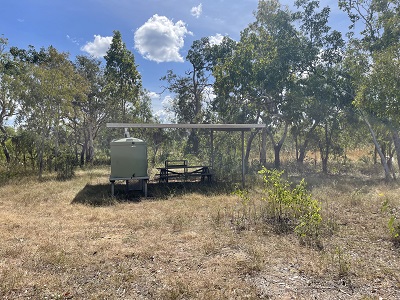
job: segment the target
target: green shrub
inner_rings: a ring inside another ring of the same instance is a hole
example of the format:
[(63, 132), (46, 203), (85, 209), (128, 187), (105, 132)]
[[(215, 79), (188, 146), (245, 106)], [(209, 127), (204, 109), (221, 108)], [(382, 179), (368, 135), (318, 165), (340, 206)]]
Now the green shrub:
[[(388, 198), (386, 196), (381, 209), (381, 210), (389, 216), (389, 220), (387, 224), (388, 226), (389, 232), (394, 243), (398, 245), (400, 245), (400, 221), (398, 217), (398, 210), (395, 209), (391, 204)], [(384, 193), (379, 195), (384, 196)]]
[(307, 191), (304, 179), (292, 189), (290, 183), (282, 177), (283, 171), (271, 170), (264, 168), (259, 173), (263, 175), (265, 197), (264, 195), (263, 199), (268, 207), (267, 211), (273, 219), (280, 227), (285, 229), (290, 228), (294, 228), (294, 232), (300, 237), (303, 242), (314, 243), (318, 240), (322, 218), (320, 213), (321, 207), (320, 203), (316, 200), (312, 198), (311, 194)]
[(389, 231), (393, 240), (398, 243), (400, 243), (400, 221), (393, 215), (392, 215), (389, 220), (388, 225)]
[(57, 180), (67, 180), (72, 178), (75, 174), (75, 169), (77, 165), (77, 162), (73, 153), (71, 152), (66, 152), (68, 151), (59, 154), (59, 155), (56, 159)]

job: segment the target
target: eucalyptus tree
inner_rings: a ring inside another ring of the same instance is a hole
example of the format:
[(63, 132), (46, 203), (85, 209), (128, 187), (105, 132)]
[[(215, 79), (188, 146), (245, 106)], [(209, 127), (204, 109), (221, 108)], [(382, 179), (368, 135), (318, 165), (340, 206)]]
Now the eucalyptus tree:
[(339, 124), (344, 121), (344, 117), (351, 104), (351, 98), (343, 95), (342, 90), (347, 83), (346, 76), (341, 65), (345, 44), (340, 32), (331, 29), (328, 23), (330, 8), (326, 6), (321, 9), (319, 1), (309, 0), (299, 0), (294, 2), (299, 10), (294, 15), (295, 20), (299, 23), (302, 49), (302, 62), (296, 80), (294, 95), (297, 99), (293, 103), (295, 114), (292, 130), (297, 146), (297, 161), (303, 163), (308, 146), (312, 138), (317, 138), (322, 161), (323, 171), (327, 173), (327, 164), (330, 150), (333, 145), (333, 136), (339, 136)]
[[(258, 87), (254, 75), (254, 66), (249, 62), (255, 59), (254, 45), (250, 43), (252, 37), (248, 37), (248, 31), (241, 33), (241, 39), (238, 43), (232, 44), (231, 52), (228, 52), (224, 59), (219, 61), (214, 69), (213, 73), (215, 78), (214, 91), (216, 96), (212, 103), (214, 111), (216, 112), (219, 120), (224, 123), (258, 123), (262, 112), (262, 107), (259, 100), (258, 93)], [(251, 146), (257, 132), (252, 132), (248, 135), (245, 157), (245, 164), (247, 170)]]
[[(223, 64), (219, 65), (214, 72), (216, 78), (215, 87), (217, 96), (214, 104), (217, 109), (218, 114), (234, 122), (255, 123), (261, 121), (267, 125), (267, 130), (263, 133), (268, 135), (274, 148), (276, 169), (280, 167), (280, 151), (285, 140), (292, 117), (290, 108), (292, 99), (290, 95), (293, 76), (298, 69), (300, 59), (298, 34), (292, 21), (292, 15), (287, 9), (283, 9), (278, 1), (270, 0), (268, 1), (259, 1), (258, 9), (255, 14), (256, 20), (241, 32), (241, 38), (231, 56), (227, 57)], [(265, 160), (266, 154), (266, 146), (262, 146), (261, 160)], [(264, 135), (263, 144), (267, 141)]]
[(353, 30), (361, 26), (360, 32), (356, 36), (352, 30), (349, 36), (351, 37), (347, 64), (352, 76), (355, 92), (355, 103), (368, 127), (375, 146), (380, 156), (386, 180), (390, 180), (392, 177), (384, 154), (379, 143), (374, 129), (371, 120), (377, 119), (384, 123), (392, 133), (395, 144), (400, 169), (400, 142), (398, 137), (400, 128), (398, 113), (395, 108), (399, 107), (398, 81), (399, 67), (400, 31), (400, 1), (396, 0), (379, 1), (375, 0), (340, 0), (339, 5), (346, 12), (352, 22), (350, 29)]
[(15, 48), (11, 49), (11, 52), (18, 61), (21, 66), (22, 70), (19, 76), (21, 77), (22, 87), (19, 97), (21, 101), (20, 113), (17, 119), (20, 124), (36, 134), (36, 146), (38, 155), (39, 178), (41, 178), (44, 168), (45, 151), (48, 154), (49, 158), (53, 157), (58, 158), (60, 154), (60, 143), (62, 135), (66, 134), (65, 121), (72, 108), (72, 103), (76, 98), (80, 98), (87, 88), (86, 82), (76, 71), (73, 65), (68, 59), (68, 54), (58, 52), (54, 47), (50, 46), (47, 50), (43, 48), (38, 52), (31, 46), (28, 51)]
[[(391, 132), (395, 147), (397, 156), (398, 165), (400, 170), (400, 141), (399, 137), (400, 123), (400, 48), (397, 46), (392, 46), (373, 55), (374, 64), (368, 77), (363, 79), (363, 83), (359, 87), (355, 99), (355, 104), (363, 110), (365, 122), (367, 122), (373, 136), (375, 144), (378, 144), (378, 141), (369, 119), (373, 118), (380, 121)], [(381, 150), (381, 156), (386, 156), (381, 144), (376, 148)]]
[(101, 61), (97, 59), (84, 56), (76, 56), (75, 67), (78, 73), (86, 80), (89, 87), (85, 93), (76, 98), (72, 102), (73, 108), (69, 117), (71, 121), (70, 125), (73, 129), (76, 142), (76, 156), (78, 156), (77, 146), (81, 145), (80, 158), (80, 164), (82, 165), (86, 162), (93, 162), (95, 151), (94, 142), (101, 127), (106, 121), (109, 115), (112, 104), (108, 103), (111, 99), (105, 95), (104, 90), (105, 84), (104, 71), (101, 66)]
[(10, 54), (7, 50), (8, 41), (5, 37), (1, 36), (0, 39), (0, 135), (0, 144), (7, 162), (7, 163), (11, 163), (11, 156), (8, 148), (6, 143), (9, 138), (9, 133), (7, 129), (8, 123), (13, 116), (14, 118), (17, 111), (18, 99), (16, 95), (16, 90), (15, 90), (17, 86), (16, 81), (18, 80), (15, 74), (15, 67), (13, 63), (12, 58)]
[[(172, 70), (168, 70), (167, 75), (160, 79), (168, 83), (165, 89), (174, 94), (172, 109), (175, 115), (176, 121), (180, 123), (190, 123), (195, 124), (207, 122), (207, 113), (208, 108), (207, 93), (211, 85), (210, 79), (212, 66), (212, 54), (211, 50), (212, 46), (209, 41), (209, 37), (194, 41), (186, 57), (186, 61), (190, 63), (190, 69), (186, 71), (184, 75), (175, 74)], [(196, 130), (192, 130), (189, 137), (187, 151), (199, 154), (199, 137)]]
[(112, 118), (114, 122), (120, 121), (125, 122), (129, 119), (128, 110), (129, 110), (138, 105), (139, 94), (142, 83), (140, 74), (139, 74), (133, 53), (128, 50), (119, 31), (114, 31), (111, 45), (104, 58), (106, 62), (105, 73), (106, 82), (105, 93), (111, 99), (110, 102), (112, 105)]

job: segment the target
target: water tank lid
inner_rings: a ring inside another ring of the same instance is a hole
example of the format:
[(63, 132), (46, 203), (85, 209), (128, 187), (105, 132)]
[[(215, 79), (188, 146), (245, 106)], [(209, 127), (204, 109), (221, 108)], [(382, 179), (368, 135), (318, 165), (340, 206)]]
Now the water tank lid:
[(111, 144), (121, 144), (130, 143), (141, 144), (145, 144), (145, 142), (143, 140), (135, 138), (129, 137), (130, 138), (125, 138), (114, 140), (112, 140)]

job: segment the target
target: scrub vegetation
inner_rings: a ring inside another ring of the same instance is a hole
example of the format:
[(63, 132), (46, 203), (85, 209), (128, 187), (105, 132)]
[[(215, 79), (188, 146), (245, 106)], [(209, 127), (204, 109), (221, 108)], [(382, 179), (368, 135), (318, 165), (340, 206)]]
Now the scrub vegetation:
[[(293, 299), (380, 299), (397, 299), (400, 295), (400, 249), (393, 232), (396, 220), (390, 221), (400, 206), (400, 188), (395, 184), (388, 184), (371, 169), (369, 175), (356, 171), (351, 175), (324, 175), (319, 173), (309, 174), (303, 179), (308, 183), (306, 191), (298, 174), (286, 173), (285, 180), (277, 173), (266, 183), (266, 170), (249, 180), (245, 190), (239, 193), (235, 185), (226, 183), (172, 182), (167, 184), (149, 183), (149, 198), (143, 198), (136, 192), (125, 194), (123, 185), (117, 186), (118, 196), (110, 199), (109, 168), (92, 168), (78, 172), (72, 181), (59, 181), (56, 174), (45, 174), (42, 182), (33, 177), (14, 179), (0, 187), (0, 229), (2, 240), (0, 247), (0, 298), (5, 299)], [(299, 210), (287, 205), (297, 198), (300, 189), (307, 204), (314, 199), (318, 199), (318, 235), (311, 234), (313, 243), (304, 243), (303, 218), (293, 219)], [(281, 204), (276, 190), (271, 192), (273, 186), (282, 188), (293, 196), (285, 195), (282, 209), (276, 209)]]

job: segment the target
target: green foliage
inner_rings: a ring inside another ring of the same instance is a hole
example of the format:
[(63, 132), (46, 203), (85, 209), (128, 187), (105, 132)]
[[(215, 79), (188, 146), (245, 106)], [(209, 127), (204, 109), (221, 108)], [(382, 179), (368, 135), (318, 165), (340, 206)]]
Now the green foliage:
[[(400, 244), (400, 220), (398, 216), (398, 212), (391, 204), (388, 197), (385, 196), (385, 198), (382, 204), (381, 211), (389, 216), (389, 219), (387, 223), (388, 230), (393, 242), (398, 243)], [(379, 196), (384, 196), (384, 194), (379, 194)]]
[(72, 178), (75, 174), (75, 169), (77, 165), (77, 162), (73, 153), (69, 151), (65, 151), (61, 153), (60, 153), (56, 160), (57, 179), (60, 180), (67, 180)]
[(388, 225), (389, 231), (393, 239), (400, 241), (400, 220), (399, 220), (393, 215), (392, 215), (389, 220)]
[(247, 190), (236, 189), (234, 193), (240, 198), (239, 209), (232, 213), (231, 223), (236, 230), (241, 230), (250, 229), (252, 225), (256, 225), (259, 221), (272, 223), (275, 229), (279, 232), (288, 232), (293, 231), (299, 238), (302, 243), (319, 248), (321, 248), (319, 236), (320, 236), (322, 218), (320, 213), (321, 209), (321, 203), (314, 199), (306, 188), (306, 183), (304, 179), (293, 188), (291, 183), (282, 177), (284, 171), (270, 170), (263, 168), (259, 173), (263, 175), (263, 196), (260, 202), (255, 201), (256, 197), (252, 197)]
[(259, 173), (263, 175), (264, 185), (264, 191), (265, 195), (263, 199), (266, 203), (268, 207), (269, 216), (282, 228), (287, 229), (289, 225), (293, 224), (295, 233), (300, 237), (301, 241), (308, 243), (312, 243), (318, 240), (322, 218), (320, 213), (321, 207), (320, 203), (316, 200), (312, 198), (311, 194), (307, 191), (304, 179), (291, 190), (291, 183), (282, 178), (283, 171), (271, 170), (263, 168)]
[(129, 117), (128, 110), (130, 106), (138, 107), (139, 103), (139, 94), (142, 83), (141, 82), (141, 76), (137, 69), (135, 62), (134, 54), (126, 48), (126, 46), (119, 31), (114, 31), (112, 42), (108, 51), (104, 58), (106, 62), (105, 73), (106, 84), (105, 89), (106, 96), (114, 100), (110, 102), (110, 107), (106, 108), (113, 110), (111, 117), (116, 121), (129, 122)]

